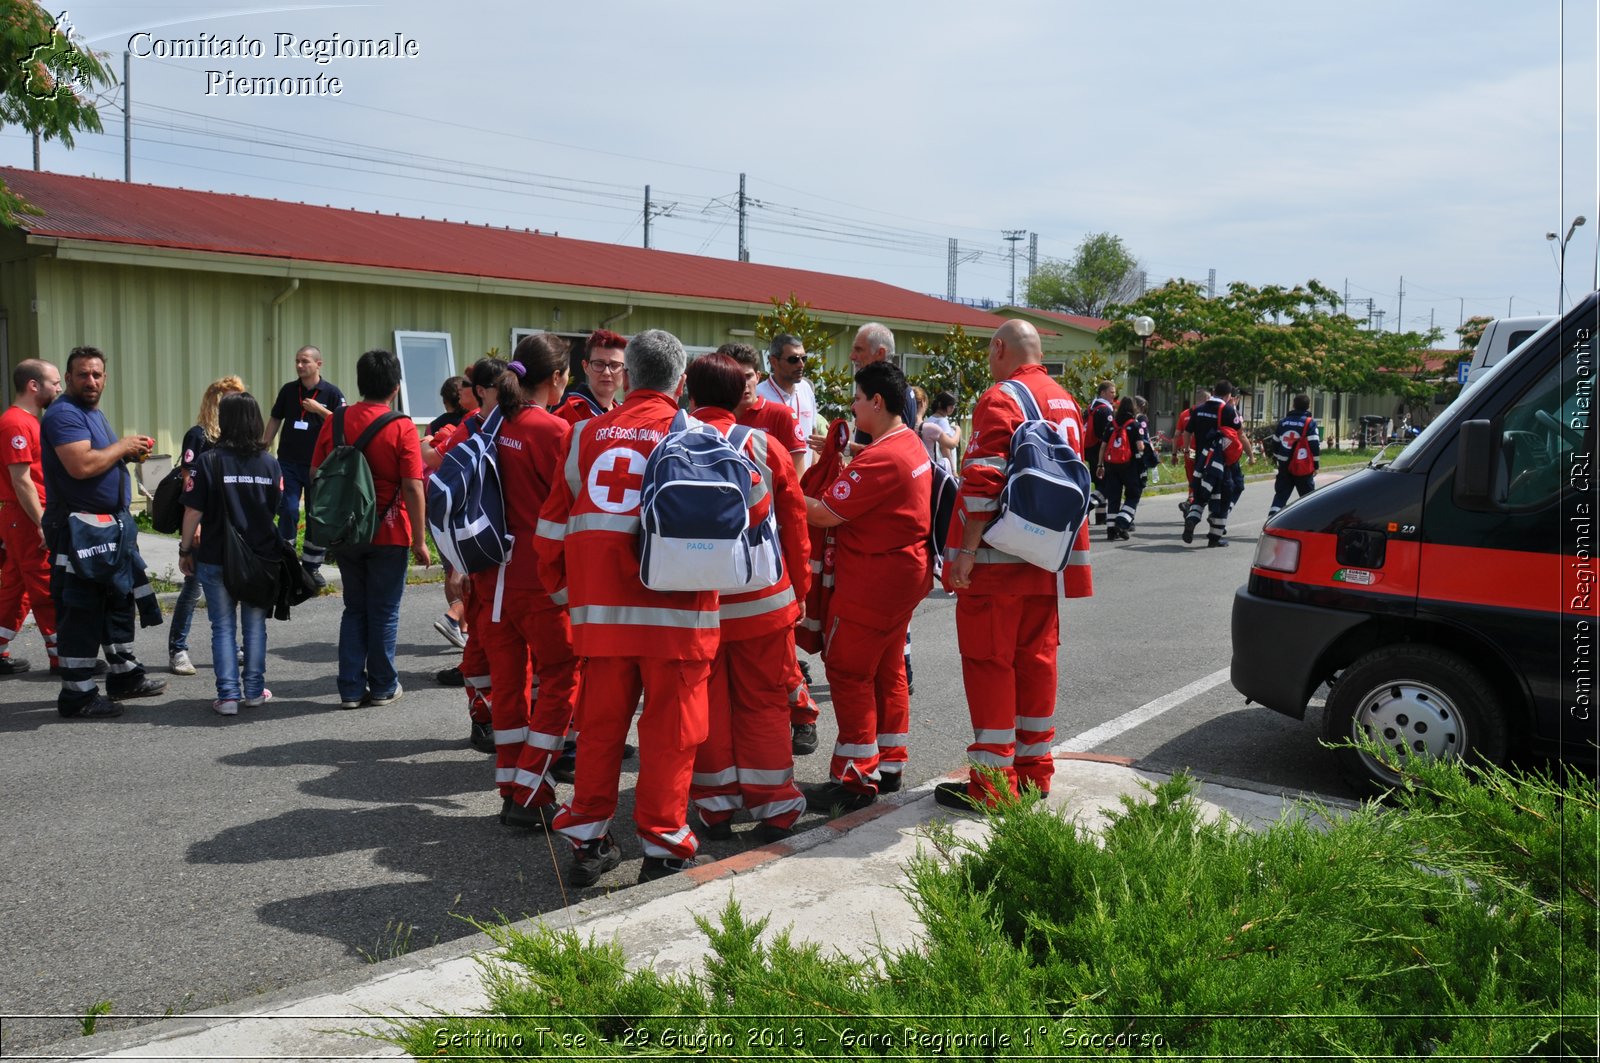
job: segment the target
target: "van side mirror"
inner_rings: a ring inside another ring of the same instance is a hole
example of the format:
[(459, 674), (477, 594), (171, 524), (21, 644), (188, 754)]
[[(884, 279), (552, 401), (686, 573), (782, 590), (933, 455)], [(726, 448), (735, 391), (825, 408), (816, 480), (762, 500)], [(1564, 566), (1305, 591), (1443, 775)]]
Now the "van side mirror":
[(1464, 509), (1484, 511), (1495, 508), (1494, 491), (1499, 454), (1499, 439), (1489, 419), (1464, 421), (1460, 426), (1457, 459), (1452, 497), (1455, 504)]

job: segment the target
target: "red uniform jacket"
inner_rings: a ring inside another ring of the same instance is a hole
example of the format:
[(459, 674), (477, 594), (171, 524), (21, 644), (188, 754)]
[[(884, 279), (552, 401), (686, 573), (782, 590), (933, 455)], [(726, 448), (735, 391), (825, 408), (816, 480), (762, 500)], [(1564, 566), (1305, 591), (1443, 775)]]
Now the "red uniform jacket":
[(872, 625), (912, 611), (932, 586), (932, 561), (927, 550), (931, 516), (931, 463), (919, 436), (902, 425), (866, 445), (822, 495), (822, 504), (845, 521), (834, 529), (836, 578), (828, 614)]
[(542, 582), (550, 593), (567, 586), (575, 654), (582, 656), (619, 656), (711, 661), (720, 642), (717, 592), (654, 592), (645, 587), (639, 577), (640, 495), (646, 458), (669, 431), (678, 406), (672, 397), (664, 393), (639, 389), (623, 405), (585, 423), (573, 434), (563, 462), (563, 475), (556, 480), (540, 516), (536, 541)]
[(540, 577), (535, 542), (540, 513), (561, 473), (572, 431), (571, 426), (543, 408), (526, 405), (502, 420), (497, 440), (498, 468), (503, 490), (507, 530), (513, 538), (512, 553), (503, 569), (506, 588), (533, 592), (536, 609), (554, 605)]
[[(989, 522), (998, 512), (1000, 495), (1005, 483), (1010, 443), (1014, 433), (1024, 420), (1022, 410), (998, 383), (983, 393), (974, 410), (972, 432), (963, 463), (959, 494), (947, 536), (947, 559), (960, 547), (968, 519)], [(972, 585), (961, 593), (1015, 595), (1056, 594), (1057, 576), (1012, 555), (981, 545), (972, 572)], [(1058, 423), (1064, 437), (1081, 454), (1082, 421), (1076, 401), (1038, 364), (1024, 366), (1010, 377), (1025, 384), (1047, 420)], [(1062, 578), (1062, 591), (1067, 598), (1092, 596), (1088, 521), (1079, 531)]]
[[(759, 430), (751, 432), (744, 451), (754, 460), (769, 485), (769, 499), (777, 522), (784, 572), (777, 585), (758, 591), (720, 595), (719, 611), (723, 641), (739, 641), (779, 631), (794, 624), (800, 616), (800, 603), (805, 600), (810, 581), (810, 540), (804, 501), (791, 460), (786, 460), (782, 442)], [(702, 407), (692, 415), (726, 434), (735, 424), (733, 412), (718, 407)]]
[[(806, 599), (805, 617), (796, 628), (796, 645), (809, 653), (821, 653), (824, 643), (822, 620), (826, 616), (834, 584), (835, 541), (834, 528), (812, 527), (810, 531), (810, 562), (811, 584)], [(843, 457), (852, 434), (849, 421), (837, 418), (828, 426), (826, 441), (818, 459), (805, 470), (800, 481), (802, 494), (820, 499), (839, 476), (843, 466)]]

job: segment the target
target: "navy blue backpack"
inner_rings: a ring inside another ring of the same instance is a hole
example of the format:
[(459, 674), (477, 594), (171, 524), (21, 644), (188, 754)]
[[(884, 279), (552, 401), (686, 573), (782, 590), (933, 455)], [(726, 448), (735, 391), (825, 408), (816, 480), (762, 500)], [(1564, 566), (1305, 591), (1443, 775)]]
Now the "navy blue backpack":
[(999, 514), (984, 532), (984, 542), (993, 547), (1053, 573), (1064, 569), (1090, 505), (1091, 478), (1088, 468), (1056, 424), (1044, 419), (1034, 398), (1023, 383), (1009, 379), (1000, 386), (1020, 407), (1025, 421), (1013, 432), (1005, 484), (999, 499)]
[(767, 518), (751, 526), (748, 512), (771, 492), (754, 462), (743, 452), (744, 441), (751, 433), (749, 426), (735, 426), (726, 437), (711, 425), (693, 423), (680, 409), (667, 436), (652, 451), (645, 464), (640, 500), (641, 542), (640, 578), (646, 587), (658, 591), (753, 591), (776, 585), (782, 572), (775, 520), (769, 508)]
[(497, 462), (497, 435), (503, 419), (498, 406), (490, 411), (479, 430), (444, 454), (440, 467), (430, 475), (427, 485), (427, 524), (444, 558), (458, 572), (473, 573), (502, 565), (510, 557), (511, 537), (507, 534), (503, 493)]

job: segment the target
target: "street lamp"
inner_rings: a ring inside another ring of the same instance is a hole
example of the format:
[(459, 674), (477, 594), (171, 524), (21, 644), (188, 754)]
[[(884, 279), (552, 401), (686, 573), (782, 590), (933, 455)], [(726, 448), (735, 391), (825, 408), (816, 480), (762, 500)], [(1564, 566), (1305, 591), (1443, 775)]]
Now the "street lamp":
[(1155, 321), (1149, 316), (1141, 315), (1132, 319), (1131, 323), (1134, 331), (1141, 338), (1141, 355), (1146, 354), (1149, 338), (1154, 333)]
[(1586, 223), (1586, 218), (1580, 214), (1573, 219), (1564, 237), (1558, 237), (1555, 232), (1547, 232), (1546, 237), (1547, 241), (1558, 241), (1559, 254), (1558, 267), (1560, 278), (1560, 288), (1558, 292), (1558, 314), (1561, 313), (1563, 297), (1565, 293), (1565, 277), (1564, 264), (1566, 248), (1575, 230)]

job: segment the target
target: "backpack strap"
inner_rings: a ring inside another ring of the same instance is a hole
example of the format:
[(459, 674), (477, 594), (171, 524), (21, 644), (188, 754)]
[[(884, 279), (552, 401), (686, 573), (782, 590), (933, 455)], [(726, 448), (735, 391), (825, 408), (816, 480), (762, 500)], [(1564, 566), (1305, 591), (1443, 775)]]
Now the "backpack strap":
[[(386, 426), (407, 416), (399, 412), (391, 410), (372, 421), (356, 440), (354, 445), (356, 449), (363, 452), (379, 432), (383, 430)], [(342, 419), (335, 421), (335, 445), (343, 445)], [(347, 407), (341, 407), (338, 412), (342, 413)]]
[(343, 446), (345, 442), (344, 427), (344, 416), (347, 406), (341, 406), (333, 412), (332, 442), (334, 447)]
[[(751, 459), (761, 476), (762, 481), (753, 492), (752, 502), (757, 504), (769, 494), (771, 477), (766, 432), (757, 433), (748, 425), (735, 425), (728, 431), (727, 438), (729, 443), (737, 453)], [(746, 440), (751, 444), (750, 449), (756, 453), (754, 457), (746, 453)]]
[(1002, 382), (1000, 386), (1017, 404), (1021, 410), (1026, 420), (1043, 420), (1042, 414), (1032, 394), (1023, 383), (1014, 379), (1009, 379)]

